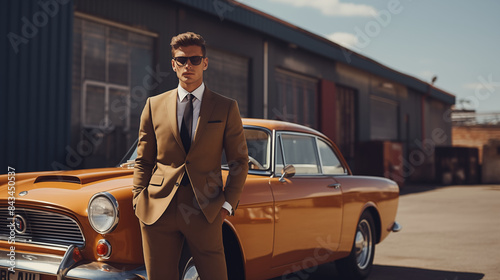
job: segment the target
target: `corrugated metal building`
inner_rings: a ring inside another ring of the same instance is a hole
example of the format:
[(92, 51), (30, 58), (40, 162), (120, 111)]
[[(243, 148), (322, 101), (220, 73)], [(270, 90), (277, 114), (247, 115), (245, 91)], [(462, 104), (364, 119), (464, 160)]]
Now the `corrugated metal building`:
[(0, 157), (1, 173), (7, 173), (7, 165), (20, 171), (48, 170), (53, 160), (61, 161), (65, 158), (70, 138), (71, 84), (71, 62), (72, 52), (71, 41), (73, 14), (73, 4), (61, 1), (45, 12), (45, 5), (41, 5), (36, 1), (4, 1), (0, 10), (0, 33), (2, 40), (0, 47), (0, 92), (1, 96), (0, 115), (2, 121), (0, 125)]
[(336, 141), (355, 171), (358, 147), (366, 142), (389, 141), (400, 144), (403, 157), (404, 176), (422, 179), (421, 175), (433, 170), (433, 154), (427, 152), (429, 145), (451, 145), (451, 122), (445, 117), (456, 97), (420, 80), (389, 68), (373, 60), (345, 49), (323, 38), (236, 2), (192, 0), (165, 1), (145, 0), (74, 0), (46, 0), (42, 1), (10, 1), (7, 9), (2, 9), (2, 33), (23, 34), (23, 18), (43, 24), (45, 12), (47, 20), (27, 42), (21, 41), (16, 48), (9, 42), (2, 44), (2, 54), (7, 62), (2, 68), (8, 78), (2, 85), (2, 91), (10, 101), (3, 103), (8, 135), (2, 136), (2, 161), (23, 171), (104, 166), (116, 163), (137, 135), (139, 116), (147, 97), (177, 87), (177, 80), (170, 66), (171, 57), (169, 45), (171, 37), (181, 32), (192, 31), (202, 34), (208, 43), (209, 68), (206, 73), (206, 84), (212, 89), (238, 100), (242, 116), (286, 120), (316, 128)]

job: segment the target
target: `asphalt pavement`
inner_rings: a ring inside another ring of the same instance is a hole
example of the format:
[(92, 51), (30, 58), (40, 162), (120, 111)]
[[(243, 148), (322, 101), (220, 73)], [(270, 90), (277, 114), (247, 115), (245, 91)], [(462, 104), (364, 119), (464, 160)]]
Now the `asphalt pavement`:
[[(392, 233), (380, 244), (376, 248), (374, 267), (368, 280), (499, 280), (500, 276), (500, 185), (475, 185), (471, 186), (448, 186), (444, 187), (422, 186), (409, 186), (402, 188), (397, 219), (403, 226), (403, 230), (398, 233)], [(294, 277), (290, 275), (273, 279), (304, 279), (321, 280), (328, 279), (335, 280), (340, 279), (333, 264), (326, 264), (316, 268), (313, 273), (297, 273)]]

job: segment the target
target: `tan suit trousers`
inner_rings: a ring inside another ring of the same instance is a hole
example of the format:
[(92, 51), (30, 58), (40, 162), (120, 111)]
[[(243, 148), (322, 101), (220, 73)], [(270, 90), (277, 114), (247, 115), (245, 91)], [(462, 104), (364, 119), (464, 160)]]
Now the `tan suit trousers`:
[(147, 225), (141, 222), (141, 229), (145, 263), (149, 280), (179, 280), (179, 261), (182, 251), (182, 247), (185, 239), (189, 247), (201, 279), (206, 280), (227, 280), (227, 273), (222, 236), (222, 219), (219, 214), (213, 223), (209, 223), (199, 208), (192, 189), (191, 184), (187, 186), (180, 186), (172, 201), (158, 221), (151, 225)]

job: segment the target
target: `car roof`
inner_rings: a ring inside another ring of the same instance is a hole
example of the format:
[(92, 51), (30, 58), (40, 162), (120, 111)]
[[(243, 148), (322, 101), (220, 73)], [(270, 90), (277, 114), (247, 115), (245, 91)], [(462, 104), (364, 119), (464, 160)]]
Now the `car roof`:
[(242, 118), (243, 125), (250, 126), (255, 126), (262, 127), (266, 128), (270, 130), (283, 131), (290, 131), (297, 132), (308, 133), (327, 138), (325, 135), (312, 128), (297, 124), (283, 121), (275, 120), (260, 119), (248, 118)]

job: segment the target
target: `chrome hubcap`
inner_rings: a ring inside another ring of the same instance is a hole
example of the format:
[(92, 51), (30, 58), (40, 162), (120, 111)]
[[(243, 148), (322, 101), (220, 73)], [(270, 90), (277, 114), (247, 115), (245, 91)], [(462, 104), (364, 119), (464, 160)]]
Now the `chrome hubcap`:
[(182, 280), (200, 280), (200, 278), (195, 265), (192, 258), (188, 261), (188, 263), (183, 274)]
[(358, 267), (361, 269), (365, 269), (368, 265), (370, 261), (372, 253), (372, 236), (370, 224), (366, 220), (362, 220), (358, 226), (355, 238), (355, 249)]

